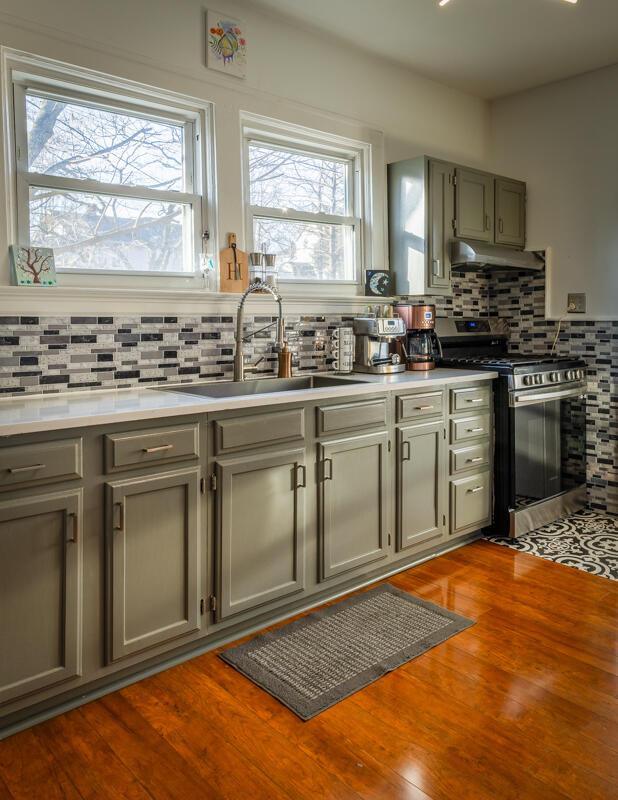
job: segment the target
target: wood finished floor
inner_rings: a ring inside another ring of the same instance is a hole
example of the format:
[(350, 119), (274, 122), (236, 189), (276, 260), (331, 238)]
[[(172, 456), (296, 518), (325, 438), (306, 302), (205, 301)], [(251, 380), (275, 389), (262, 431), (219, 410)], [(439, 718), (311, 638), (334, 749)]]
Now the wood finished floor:
[(426, 800), (542, 799), (605, 800), (618, 797), (618, 721), (616, 635), (618, 584), (486, 542), (475, 543), (389, 579), (395, 586), (478, 620), (476, 624), (306, 723), (210, 653), (0, 742), (0, 798), (9, 800), (71, 798), (199, 800), (214, 798), (289, 800), (371, 798)]

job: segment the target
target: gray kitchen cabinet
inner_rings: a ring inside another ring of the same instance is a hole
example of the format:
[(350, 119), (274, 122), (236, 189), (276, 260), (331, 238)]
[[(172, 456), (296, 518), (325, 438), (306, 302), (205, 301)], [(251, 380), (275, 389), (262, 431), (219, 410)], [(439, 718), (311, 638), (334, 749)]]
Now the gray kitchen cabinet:
[(481, 473), (450, 480), (450, 535), (460, 535), (473, 530), (477, 530), (491, 523), (491, 501), (492, 479), (489, 470)]
[(395, 275), (396, 292), (400, 295), (422, 295), (426, 294), (443, 295), (450, 293), (450, 264), (449, 241), (451, 236), (454, 216), (454, 193), (453, 182), (454, 168), (451, 164), (422, 156), (388, 164), (389, 206), (389, 235), (390, 267)]
[(526, 232), (525, 228), (526, 220), (526, 184), (521, 182), (503, 178), (495, 178), (495, 234), (494, 239), (495, 243), (521, 248), (525, 247)]
[(113, 661), (198, 631), (200, 627), (200, 552), (199, 541), (200, 523), (199, 492), (200, 468), (194, 467), (107, 483), (108, 514), (109, 602), (108, 659)]
[(24, 497), (0, 502), (0, 704), (43, 690), (80, 675), (81, 629), (81, 564), (82, 490), (76, 490)]
[(289, 597), (303, 590), (305, 582), (304, 548), (307, 471), (304, 447), (299, 447), (216, 461), (214, 477), (216, 481), (215, 545), (217, 554), (215, 567), (216, 621)]
[(455, 235), (459, 238), (467, 238), (489, 242), (493, 242), (494, 236), (494, 176), (483, 172), (457, 167), (455, 174)]
[(352, 436), (320, 444), (318, 469), (319, 495), (319, 580), (326, 580), (388, 557), (387, 506), (389, 502), (387, 464), (389, 437), (387, 430), (363, 435)]
[(397, 475), (396, 492), (397, 548), (400, 551), (421, 546), (440, 540), (445, 534), (445, 503), (446, 481), (445, 465), (446, 447), (444, 422), (440, 420), (400, 428), (397, 432)]

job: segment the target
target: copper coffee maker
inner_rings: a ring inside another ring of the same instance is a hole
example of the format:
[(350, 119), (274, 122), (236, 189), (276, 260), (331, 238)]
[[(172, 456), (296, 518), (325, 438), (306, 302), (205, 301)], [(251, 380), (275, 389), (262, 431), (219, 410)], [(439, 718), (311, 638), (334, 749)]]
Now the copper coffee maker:
[(405, 341), (405, 356), (408, 370), (415, 371), (424, 371), (436, 368), (435, 359), (441, 356), (441, 349), (439, 340), (435, 331), (435, 305), (396, 304), (394, 310), (395, 314), (403, 319), (407, 330)]

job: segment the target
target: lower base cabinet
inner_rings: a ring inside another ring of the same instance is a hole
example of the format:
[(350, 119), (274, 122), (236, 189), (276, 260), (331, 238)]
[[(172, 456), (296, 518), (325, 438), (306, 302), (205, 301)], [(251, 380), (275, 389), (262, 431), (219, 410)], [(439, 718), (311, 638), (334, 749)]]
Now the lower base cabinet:
[(50, 687), (78, 676), (80, 671), (81, 633), (80, 627), (82, 495), (80, 489), (64, 493), (54, 493), (0, 502), (0, 704)]
[(389, 436), (387, 431), (355, 436), (319, 444), (318, 480), (319, 484), (319, 580), (325, 580), (384, 558), (388, 555), (387, 508), (388, 501), (387, 456)]
[(397, 549), (403, 551), (428, 544), (442, 538), (445, 532), (445, 462), (446, 450), (444, 422), (440, 420), (400, 428), (397, 432), (397, 483), (396, 492), (397, 526)]
[(451, 480), (450, 487), (450, 531), (451, 535), (463, 534), (483, 527), (491, 523), (491, 497), (492, 481), (490, 471)]
[(216, 513), (215, 517), (216, 575), (216, 621), (222, 620), (237, 614), (295, 594), (303, 590), (305, 583), (304, 550), (307, 471), (304, 447), (239, 458), (216, 461)]
[(113, 661), (195, 632), (200, 626), (199, 497), (200, 468), (196, 467), (112, 482), (107, 485), (108, 503), (110, 628), (108, 639), (109, 661)]

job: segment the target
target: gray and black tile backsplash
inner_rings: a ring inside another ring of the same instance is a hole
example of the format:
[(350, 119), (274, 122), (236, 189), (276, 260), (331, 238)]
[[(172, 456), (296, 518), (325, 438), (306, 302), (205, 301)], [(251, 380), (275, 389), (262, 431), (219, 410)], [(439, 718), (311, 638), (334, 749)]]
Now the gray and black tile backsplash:
[[(228, 315), (207, 314), (175, 316), (133, 315), (95, 316), (97, 315), (0, 317), (0, 393), (6, 396), (59, 391), (154, 385), (187, 381), (230, 379), (233, 370), (234, 318)], [(588, 365), (589, 395), (589, 441), (588, 482), (592, 506), (618, 513), (618, 322), (591, 322), (563, 321), (555, 352), (585, 359)], [(436, 304), (438, 316), (472, 316), (499, 315), (511, 323), (511, 350), (529, 353), (548, 353), (558, 324), (545, 319), (545, 274), (512, 273), (508, 275), (467, 273), (453, 276), (453, 296), (425, 298)], [(296, 373), (327, 370), (333, 362), (329, 349), (331, 330), (342, 324), (351, 324), (351, 315), (286, 315), (287, 334), (293, 354)], [(271, 375), (275, 372), (274, 327), (260, 333), (244, 347), (249, 375)], [(247, 330), (254, 330), (274, 321), (272, 315), (246, 315)]]

